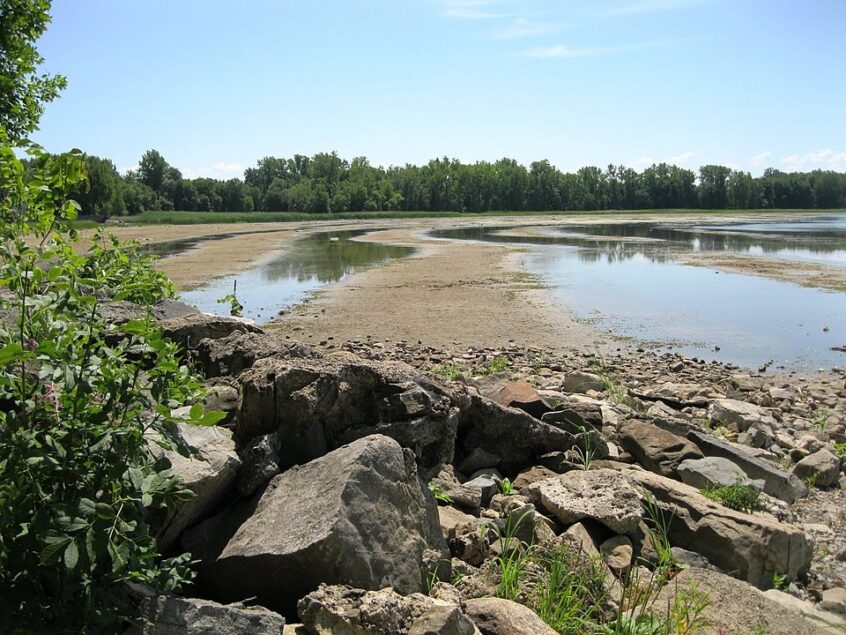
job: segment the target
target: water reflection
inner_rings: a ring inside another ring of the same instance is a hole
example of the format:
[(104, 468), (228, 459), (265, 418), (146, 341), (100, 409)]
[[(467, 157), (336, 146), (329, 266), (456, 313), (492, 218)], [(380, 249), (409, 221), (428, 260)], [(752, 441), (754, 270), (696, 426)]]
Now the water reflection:
[(271, 261), (241, 273), (216, 279), (199, 288), (183, 293), (182, 299), (203, 311), (220, 314), (227, 314), (227, 307), (217, 300), (232, 292), (237, 279), (237, 296), (244, 309), (243, 315), (262, 323), (272, 320), (279, 312), (303, 301), (309, 293), (324, 285), (338, 281), (352, 272), (406, 256), (413, 252), (414, 248), (351, 240), (371, 230), (346, 231), (317, 233), (292, 241), (286, 251)]
[[(687, 355), (732, 362), (751, 367), (773, 360), (776, 365), (798, 368), (846, 366), (846, 354), (831, 349), (846, 344), (846, 293), (826, 291), (759, 277), (715, 272), (711, 269), (681, 265), (676, 258), (692, 252), (752, 255), (846, 266), (846, 215), (840, 214), (792, 222), (685, 225), (670, 223), (629, 223), (461, 228), (432, 232), (435, 237), (537, 246), (523, 258), (528, 269), (542, 276), (558, 299), (580, 317), (596, 321), (599, 327), (641, 340), (661, 343)], [(522, 229), (524, 235), (512, 235)]]

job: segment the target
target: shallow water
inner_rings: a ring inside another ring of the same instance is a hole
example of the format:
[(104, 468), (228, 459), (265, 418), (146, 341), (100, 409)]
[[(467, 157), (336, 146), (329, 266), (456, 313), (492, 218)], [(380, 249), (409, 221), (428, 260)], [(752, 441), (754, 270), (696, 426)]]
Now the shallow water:
[(254, 319), (259, 323), (266, 323), (283, 311), (305, 300), (310, 293), (327, 284), (338, 281), (353, 272), (411, 254), (414, 248), (351, 240), (367, 232), (362, 230), (315, 233), (292, 241), (286, 251), (270, 261), (234, 275), (218, 278), (200, 287), (180, 294), (183, 300), (203, 311), (224, 315), (229, 313), (229, 305), (217, 302), (220, 298), (232, 293), (237, 280), (237, 300), (243, 305), (243, 316)]
[(721, 273), (707, 268), (682, 265), (675, 258), (688, 252), (734, 253), (819, 263), (846, 268), (846, 214), (818, 216), (797, 222), (686, 225), (667, 223), (633, 223), (525, 227), (538, 235), (513, 237), (503, 234), (503, 228), (465, 228), (432, 232), (436, 237), (515, 243), (535, 246), (522, 258), (529, 270), (541, 275), (559, 301), (580, 317), (594, 321), (601, 328), (669, 348), (683, 354), (753, 367), (770, 362), (786, 368), (811, 369), (846, 365), (846, 353), (830, 349), (846, 345), (846, 293), (807, 288), (798, 285), (755, 276)]

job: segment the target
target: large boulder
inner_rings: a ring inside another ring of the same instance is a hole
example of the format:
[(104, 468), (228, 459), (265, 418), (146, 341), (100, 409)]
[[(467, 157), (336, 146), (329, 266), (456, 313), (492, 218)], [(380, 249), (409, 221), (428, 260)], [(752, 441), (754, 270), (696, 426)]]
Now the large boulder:
[(458, 409), (453, 407), (449, 392), (443, 387), (425, 379), (410, 367), (398, 362), (370, 362), (351, 356), (338, 356), (318, 358), (263, 358), (239, 376), (242, 392), (242, 405), (236, 424), (236, 437), (245, 440), (261, 434), (277, 432), (283, 440), (279, 455), (281, 469), (304, 463), (356, 439), (373, 434), (385, 434), (414, 452), (422, 475), (430, 479), (442, 465), (452, 462), (458, 422)]
[(840, 466), (841, 462), (839, 458), (827, 450), (822, 449), (801, 459), (793, 468), (793, 474), (802, 480), (812, 479), (815, 485), (821, 487), (828, 487), (836, 484), (840, 476)]
[(745, 472), (733, 462), (727, 459), (719, 457), (707, 457), (699, 459), (689, 459), (682, 462), (677, 469), (678, 476), (686, 484), (699, 489), (717, 486), (728, 486), (737, 484), (748, 485), (749, 480)]
[(586, 393), (589, 391), (600, 391), (604, 390), (604, 383), (601, 377), (598, 375), (581, 371), (574, 371), (567, 374), (562, 383), (562, 390), (569, 393)]
[(709, 605), (705, 607), (701, 615), (710, 626), (696, 633), (737, 634), (765, 633), (769, 635), (814, 635), (825, 632), (820, 623), (804, 617), (798, 612), (782, 606), (754, 587), (716, 571), (694, 567), (680, 570), (673, 580), (661, 590), (652, 606), (657, 613), (664, 614), (668, 607), (672, 607), (676, 597), (693, 589), (707, 598)]
[(465, 604), (466, 611), (483, 635), (555, 635), (556, 632), (545, 623), (530, 609), (520, 604), (506, 599), (489, 597), (467, 600)]
[(236, 375), (253, 366), (258, 360), (273, 356), (289, 358), (319, 358), (320, 353), (302, 344), (290, 342), (259, 332), (236, 330), (221, 338), (205, 338), (196, 344), (196, 359), (206, 378), (227, 375)]
[(337, 585), (322, 585), (316, 590), (311, 592), (298, 602), (298, 612), (306, 630), (314, 635), (374, 635), (395, 634), (424, 635), (431, 633), (441, 635), (473, 635), (478, 633), (470, 619), (464, 615), (459, 606), (417, 593), (405, 596), (397, 594), (393, 589), (387, 588), (376, 591), (360, 589)]
[(525, 381), (518, 381), (506, 384), (492, 395), (491, 399), (501, 405), (509, 407), (517, 408), (539, 419), (546, 413), (552, 409), (539, 394), (532, 385)]
[(224, 605), (212, 601), (194, 598), (185, 598), (162, 594), (150, 594), (142, 604), (141, 615), (144, 622), (128, 630), (128, 635), (240, 635), (246, 633), (253, 635), (282, 635), (286, 620), (280, 615), (258, 606), (246, 606), (240, 603)]
[[(219, 600), (231, 601), (254, 597), (270, 608), (285, 613), (300, 598), (323, 583), (349, 584), (369, 590), (392, 586), (403, 594), (424, 590), (427, 572), (423, 563), (424, 553), (433, 549), (441, 559), (449, 559), (448, 550), (440, 532), (436, 503), (418, 477), (413, 455), (387, 436), (375, 435), (357, 440), (307, 464), (295, 467), (275, 477), (256, 501), (254, 509), (226, 543), (218, 557), (204, 568), (204, 583)], [(226, 527), (221, 520), (215, 527)]]
[(665, 476), (674, 477), (679, 464), (688, 459), (698, 459), (703, 457), (702, 452), (693, 443), (666, 430), (646, 422), (638, 420), (630, 420), (621, 427), (619, 441), (623, 448), (631, 454), (642, 465), (648, 469)]
[(671, 544), (703, 555), (714, 565), (764, 590), (771, 586), (774, 574), (785, 575), (788, 580), (794, 580), (808, 571), (812, 553), (812, 546), (802, 531), (787, 524), (781, 523), (768, 514), (746, 514), (729, 509), (705, 497), (695, 488), (650, 472), (632, 469), (625, 473), (632, 483), (648, 490), (655, 498), (658, 506), (670, 514), (669, 539)]
[(191, 454), (186, 457), (174, 450), (163, 450), (154, 444), (154, 451), (168, 460), (174, 473), (180, 478), (182, 487), (195, 493), (192, 498), (178, 502), (176, 506), (167, 516), (160, 528), (158, 542), (160, 549), (165, 550), (172, 545), (183, 531), (209, 514), (227, 494), (236, 476), (241, 463), (236, 451), (231, 431), (217, 426), (200, 426), (181, 422), (175, 426), (175, 432), (180, 443), (186, 445)]
[(187, 313), (159, 320), (159, 324), (165, 336), (181, 345), (184, 349), (189, 350), (194, 349), (203, 339), (218, 339), (223, 338), (235, 332), (246, 333), (263, 333), (251, 320), (241, 318), (225, 317), (203, 313)]
[(751, 426), (764, 426), (769, 427), (775, 423), (770, 413), (757, 405), (733, 399), (718, 399), (709, 407), (709, 414), (712, 424), (721, 424), (737, 432), (744, 432)]
[(750, 479), (764, 481), (764, 492), (790, 504), (807, 495), (808, 491), (806, 486), (794, 475), (788, 473), (726, 442), (709, 435), (694, 431), (690, 431), (686, 437), (698, 446), (705, 456), (714, 456), (729, 459), (744, 471)]
[(471, 395), (470, 405), (461, 412), (462, 447), (467, 455), (477, 447), (498, 455), (501, 459), (498, 468), (506, 473), (515, 472), (531, 464), (535, 458), (553, 450), (568, 450), (575, 446), (577, 442), (574, 435), (545, 423), (518, 409), (504, 406), (479, 395)]
[(642, 517), (641, 495), (620, 472), (610, 469), (598, 469), (586, 471), (579, 470), (568, 472), (560, 476), (531, 484), (528, 489), (534, 501), (554, 516), (564, 525), (569, 525), (586, 518), (597, 521), (615, 533), (620, 534), (634, 533)]

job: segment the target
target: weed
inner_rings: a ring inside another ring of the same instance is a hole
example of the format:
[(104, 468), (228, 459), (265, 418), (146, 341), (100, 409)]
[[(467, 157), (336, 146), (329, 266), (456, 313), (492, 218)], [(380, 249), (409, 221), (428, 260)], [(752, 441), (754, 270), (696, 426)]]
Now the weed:
[(456, 381), (462, 379), (462, 369), (460, 365), (454, 362), (450, 362), (441, 364), (430, 367), (430, 372), (434, 374), (445, 378), (451, 381)]
[(217, 302), (221, 304), (229, 304), (230, 308), (230, 315), (233, 317), (241, 317), (243, 312), (243, 305), (237, 300), (237, 279), (233, 285), (233, 292), (218, 299)]
[(813, 472), (804, 478), (803, 480), (806, 485), (809, 489), (814, 489), (817, 485), (819, 478), (819, 472)]
[(719, 485), (705, 488), (701, 490), (702, 494), (708, 498), (720, 503), (726, 507), (740, 512), (751, 513), (758, 511), (762, 508), (760, 501), (760, 491), (753, 487), (748, 485), (744, 485), (739, 482), (732, 485)]
[(504, 372), (508, 366), (508, 358), (504, 356), (495, 356), (486, 367), (483, 367), (479, 372), (480, 375), (489, 375)]
[(627, 387), (618, 381), (614, 374), (606, 365), (602, 357), (598, 355), (590, 361), (590, 366), (594, 373), (598, 375), (603, 385), (603, 389), (611, 401), (634, 408), (636, 404), (629, 394)]
[(786, 586), (786, 574), (781, 574), (777, 573), (773, 573), (772, 580), (772, 587), (777, 590), (783, 590)]
[(816, 430), (820, 432), (824, 432), (826, 428), (829, 416), (831, 413), (831, 411), (827, 409), (821, 409), (816, 412), (813, 425)]
[(836, 443), (834, 447), (835, 453), (838, 458), (842, 461), (846, 462), (846, 443)]
[(428, 485), (428, 489), (433, 495), (437, 501), (442, 502), (448, 505), (454, 502), (452, 498), (443, 488), (443, 487), (431, 480)]
[(582, 466), (583, 470), (587, 471), (591, 469), (596, 452), (596, 449), (593, 445), (592, 439), (585, 427), (580, 426), (583, 442), (583, 447), (580, 445), (573, 445), (569, 451), (569, 454), (575, 462)]
[(673, 554), (671, 545), (669, 541), (669, 531), (672, 520), (672, 514), (665, 514), (665, 510), (661, 508), (651, 492), (644, 491), (643, 506), (646, 513), (647, 527), (649, 537), (657, 556), (657, 564), (656, 569), (664, 579), (668, 579), (672, 571), (678, 570), (680, 567)]
[(513, 493), (513, 483), (507, 478), (505, 478), (497, 482), (497, 486), (500, 494), (507, 496)]

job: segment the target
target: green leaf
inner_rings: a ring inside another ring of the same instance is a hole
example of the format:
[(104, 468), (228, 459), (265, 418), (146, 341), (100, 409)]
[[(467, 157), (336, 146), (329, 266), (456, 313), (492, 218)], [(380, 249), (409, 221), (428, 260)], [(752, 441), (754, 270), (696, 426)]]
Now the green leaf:
[(41, 552), (39, 557), (41, 565), (49, 565), (57, 562), (63, 551), (69, 542), (71, 542), (71, 537), (65, 536), (54, 542), (49, 542)]
[(65, 565), (68, 570), (74, 569), (77, 565), (79, 557), (79, 553), (78, 548), (75, 542), (71, 540), (64, 552), (64, 559)]
[(204, 426), (213, 426), (217, 424), (226, 418), (226, 413), (222, 411), (207, 411), (200, 420), (193, 422), (197, 425)]
[(204, 410), (202, 404), (196, 403), (190, 407), (189, 417), (192, 422), (200, 420), (203, 415)]
[(26, 358), (29, 355), (18, 341), (7, 345), (4, 348), (0, 349), (0, 367)]
[(108, 547), (108, 552), (112, 560), (112, 571), (117, 573), (123, 570), (127, 565), (129, 560), (130, 548), (129, 543), (125, 542), (117, 543), (109, 542)]
[(87, 498), (81, 498), (78, 507), (78, 512), (84, 516), (94, 516), (96, 513), (96, 504), (91, 499)]

